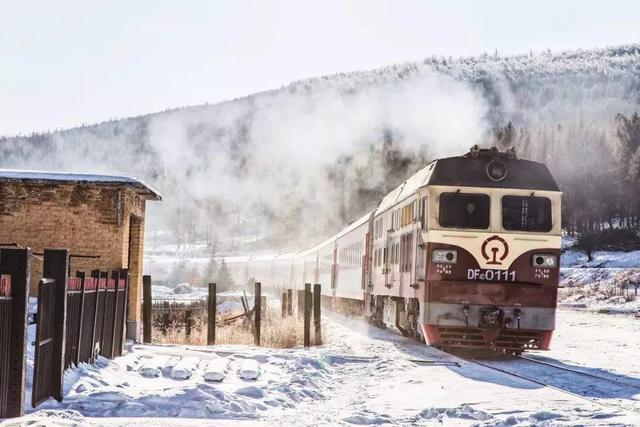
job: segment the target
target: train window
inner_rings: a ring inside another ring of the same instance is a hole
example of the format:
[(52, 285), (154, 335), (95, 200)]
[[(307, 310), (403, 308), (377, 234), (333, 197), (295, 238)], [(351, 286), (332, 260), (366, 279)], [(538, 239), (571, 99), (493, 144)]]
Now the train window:
[(502, 216), (503, 228), (506, 230), (531, 231), (546, 232), (551, 231), (552, 225), (551, 200), (545, 197), (523, 196), (504, 196), (502, 199)]
[(439, 198), (439, 222), (442, 227), (485, 229), (489, 227), (490, 207), (490, 200), (489, 195), (472, 193), (442, 193)]

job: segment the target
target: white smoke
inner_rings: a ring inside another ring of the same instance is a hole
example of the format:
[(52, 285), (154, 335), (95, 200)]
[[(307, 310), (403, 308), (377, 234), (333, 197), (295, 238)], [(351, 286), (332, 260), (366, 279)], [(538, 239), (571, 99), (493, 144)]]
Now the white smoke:
[[(291, 92), (284, 90), (261, 95), (254, 98), (226, 104), (194, 114), (187, 110), (154, 117), (150, 124), (149, 141), (170, 177), (178, 188), (166, 188), (168, 204), (176, 195), (187, 204), (189, 199), (215, 199), (234, 207), (265, 205), (273, 212), (287, 212), (300, 205), (312, 207), (312, 218), (337, 218), (335, 198), (340, 189), (332, 188), (326, 172), (344, 158), (355, 158), (346, 171), (354, 180), (358, 171), (369, 166), (366, 185), (370, 188), (378, 186), (384, 178), (380, 164), (366, 165), (371, 150), (379, 149), (385, 131), (393, 132), (395, 149), (407, 156), (418, 156), (419, 152), (431, 157), (460, 154), (486, 136), (485, 114), (488, 108), (482, 98), (467, 84), (442, 75), (428, 74), (417, 78), (380, 84), (349, 93), (337, 88)], [(188, 134), (202, 122), (216, 124), (217, 134), (197, 142)], [(245, 156), (240, 164), (239, 155)]]
[[(304, 231), (310, 239), (326, 237), (318, 234), (344, 225), (336, 210), (353, 189), (387, 187), (381, 153), (385, 134), (393, 134), (393, 149), (403, 156), (416, 161), (411, 170), (421, 167), (420, 159), (460, 154), (486, 137), (487, 127), (484, 120), (488, 107), (481, 96), (468, 84), (443, 75), (423, 72), (419, 76), (383, 81), (361, 88), (312, 86), (304, 89), (295, 86), (215, 105), (174, 110), (144, 117), (54, 133), (52, 148), (45, 150), (32, 144), (27, 152), (17, 152), (3, 161), (1, 166), (88, 172), (122, 173), (140, 177), (155, 185), (165, 196), (161, 205), (149, 204), (150, 227), (171, 228), (186, 220), (202, 228), (210, 226), (217, 235), (248, 232), (258, 236), (287, 232), (286, 227), (307, 221), (312, 225)], [(230, 229), (236, 224), (250, 224), (247, 230)], [(335, 188), (338, 181), (350, 188)], [(365, 212), (350, 212), (351, 218)], [(343, 175), (339, 181), (335, 179), (336, 172)], [(268, 212), (268, 218), (255, 212)]]

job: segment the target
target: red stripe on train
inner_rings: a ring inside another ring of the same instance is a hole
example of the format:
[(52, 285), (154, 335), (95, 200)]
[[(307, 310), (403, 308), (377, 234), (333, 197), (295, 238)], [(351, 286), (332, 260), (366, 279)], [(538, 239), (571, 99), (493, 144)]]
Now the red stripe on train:
[(425, 301), (432, 303), (466, 304), (499, 305), (557, 308), (557, 287), (530, 284), (512, 283), (452, 282), (440, 282), (428, 282), (425, 294)]

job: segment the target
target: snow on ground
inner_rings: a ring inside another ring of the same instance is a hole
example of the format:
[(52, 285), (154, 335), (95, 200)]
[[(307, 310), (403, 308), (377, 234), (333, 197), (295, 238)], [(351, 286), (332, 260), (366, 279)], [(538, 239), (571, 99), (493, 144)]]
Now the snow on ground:
[(561, 257), (561, 283), (562, 288), (559, 293), (559, 299), (561, 306), (607, 313), (617, 313), (640, 314), (640, 251), (625, 252), (607, 251), (600, 251), (594, 252), (592, 261), (588, 261), (587, 255), (583, 252), (570, 249), (576, 239), (564, 236), (563, 241), (564, 252)]
[(640, 314), (640, 268), (562, 268), (561, 273), (561, 287), (559, 294), (560, 305), (573, 308), (606, 313), (615, 313)]
[(593, 369), (595, 374), (599, 372), (608, 372), (640, 382), (640, 376), (640, 319), (625, 315), (604, 315), (596, 313), (584, 312), (566, 309), (558, 310), (557, 328), (551, 345), (552, 349), (547, 352), (536, 352), (541, 356), (561, 361), (567, 364)]
[[(174, 288), (154, 284), (152, 287), (152, 297), (154, 301), (171, 301), (187, 303), (197, 301), (202, 301), (208, 299), (208, 288), (200, 287), (192, 287), (187, 284), (178, 285)], [(217, 294), (217, 308), (219, 314), (225, 314), (240, 311), (242, 308), (241, 300), (242, 292), (221, 292)]]
[(184, 300), (195, 300), (206, 299), (208, 295), (208, 288), (202, 287), (193, 287), (187, 284), (183, 284), (179, 285), (174, 288), (154, 284), (152, 287), (152, 296), (154, 300), (165, 300), (169, 301), (173, 300), (177, 301)]
[(589, 261), (585, 252), (573, 250), (567, 250), (562, 253), (561, 260), (562, 267), (574, 267), (591, 268), (595, 267), (604, 268), (636, 268), (640, 267), (640, 251), (623, 252), (617, 251), (595, 251), (592, 256), (592, 261)]
[[(136, 345), (124, 356), (112, 361), (102, 359), (95, 365), (83, 364), (65, 374), (65, 397), (62, 404), (49, 399), (40, 409), (47, 410), (29, 415), (18, 421), (24, 423), (39, 420), (43, 423), (124, 425), (131, 424), (157, 425), (213, 422), (217, 425), (251, 422), (255, 424), (326, 425), (418, 424), (425, 425), (640, 425), (640, 413), (624, 411), (608, 404), (636, 403), (640, 395), (619, 394), (615, 389), (601, 401), (605, 406), (476, 365), (403, 337), (368, 326), (359, 320), (339, 317), (335, 319), (324, 319), (329, 343), (318, 348), (281, 350), (241, 346), (191, 347), (181, 346)], [(561, 309), (558, 316), (558, 330), (552, 351), (533, 357), (547, 357), (565, 364), (631, 381), (637, 380), (640, 372), (637, 350), (640, 346), (640, 321), (628, 316), (607, 316)], [(215, 369), (225, 371), (221, 382), (205, 381), (205, 375)], [(142, 375), (141, 367), (158, 366), (158, 376)], [(436, 362), (431, 365), (414, 363), (414, 359)], [(182, 375), (171, 375), (177, 366), (182, 370)], [(257, 379), (245, 379), (256, 373)], [(588, 389), (589, 381), (586, 377), (584, 386)]]

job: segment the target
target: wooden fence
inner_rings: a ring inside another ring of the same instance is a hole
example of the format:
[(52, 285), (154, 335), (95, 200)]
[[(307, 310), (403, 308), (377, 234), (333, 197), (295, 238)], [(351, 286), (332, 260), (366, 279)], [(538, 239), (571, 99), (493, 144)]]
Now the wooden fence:
[[(254, 298), (253, 308), (249, 307), (249, 301), (245, 294), (241, 299), (244, 313), (224, 319), (219, 319), (217, 311), (216, 283), (209, 283), (207, 298), (195, 299), (165, 300), (153, 300), (152, 295), (152, 284), (150, 276), (143, 276), (143, 343), (152, 343), (152, 332), (154, 328), (164, 333), (171, 327), (185, 328), (185, 341), (189, 338), (195, 317), (206, 318), (207, 330), (207, 345), (214, 345), (216, 340), (216, 328), (220, 326), (241, 318), (251, 321), (255, 345), (261, 345), (261, 334), (262, 322), (266, 308), (266, 298), (262, 293), (262, 287), (260, 282), (254, 282)], [(311, 284), (305, 284), (305, 289), (298, 292), (298, 315), (304, 317), (303, 332), (303, 344), (307, 347), (311, 345), (311, 321), (313, 320), (316, 344), (321, 342), (321, 284), (315, 284), (312, 289)], [(282, 318), (293, 315), (293, 290), (289, 289), (281, 294), (282, 312)]]
[(0, 385), (0, 418), (18, 417), (24, 414), (24, 396), (26, 357), (28, 304), (28, 291), (30, 275), (31, 249), (0, 248), (0, 322)]
[[(36, 329), (32, 403), (35, 407), (50, 397), (62, 401), (64, 370), (83, 362), (94, 362), (99, 355), (112, 358), (123, 354), (129, 274), (127, 270), (79, 272), (69, 278), (69, 251), (65, 249), (46, 249), (43, 260), (43, 277), (39, 282), (38, 311), (34, 318)], [(32, 253), (29, 248), (1, 248), (0, 249), (0, 419), (24, 415), (25, 378), (28, 314), (28, 298)], [(215, 325), (235, 320), (233, 317), (217, 322), (217, 297), (215, 284), (210, 284), (208, 298), (192, 304), (186, 311), (184, 318), (186, 333), (190, 330), (190, 319), (196, 311), (207, 313), (208, 344), (215, 344)], [(305, 346), (309, 345), (309, 328), (313, 312), (316, 335), (316, 342), (320, 342), (320, 285), (315, 285), (311, 298), (310, 287), (306, 287), (303, 309), (305, 320)], [(260, 345), (261, 320), (266, 301), (261, 292), (260, 282), (256, 282), (253, 308), (249, 308), (249, 300), (243, 299), (244, 313), (238, 316), (253, 320), (254, 343)], [(144, 342), (151, 342), (151, 279), (144, 276)], [(293, 291), (289, 290), (283, 297), (283, 315), (291, 315)]]
[[(38, 284), (37, 312), (33, 318), (36, 325), (32, 402), (34, 408), (51, 396), (61, 402), (64, 370), (81, 362), (93, 362), (98, 354), (109, 358), (122, 355), (126, 320), (127, 291), (129, 276), (127, 270), (108, 272), (94, 271), (89, 278), (85, 273), (79, 272), (73, 277), (69, 277), (69, 251), (65, 249), (45, 249), (43, 256), (43, 277)], [(0, 247), (0, 418), (18, 417), (24, 414), (25, 377), (28, 319), (28, 304), (32, 251), (28, 248), (10, 248)]]
[(90, 278), (83, 272), (77, 272), (75, 277), (67, 277), (69, 265), (69, 255), (67, 249), (44, 251), (43, 275), (47, 278), (40, 281), (38, 297), (38, 309), (32, 404), (34, 408), (51, 396), (61, 402), (64, 370), (83, 362), (94, 362), (98, 355), (111, 358), (121, 355), (123, 350), (126, 319), (127, 290), (129, 277), (127, 269), (108, 272), (97, 270), (92, 271)]

